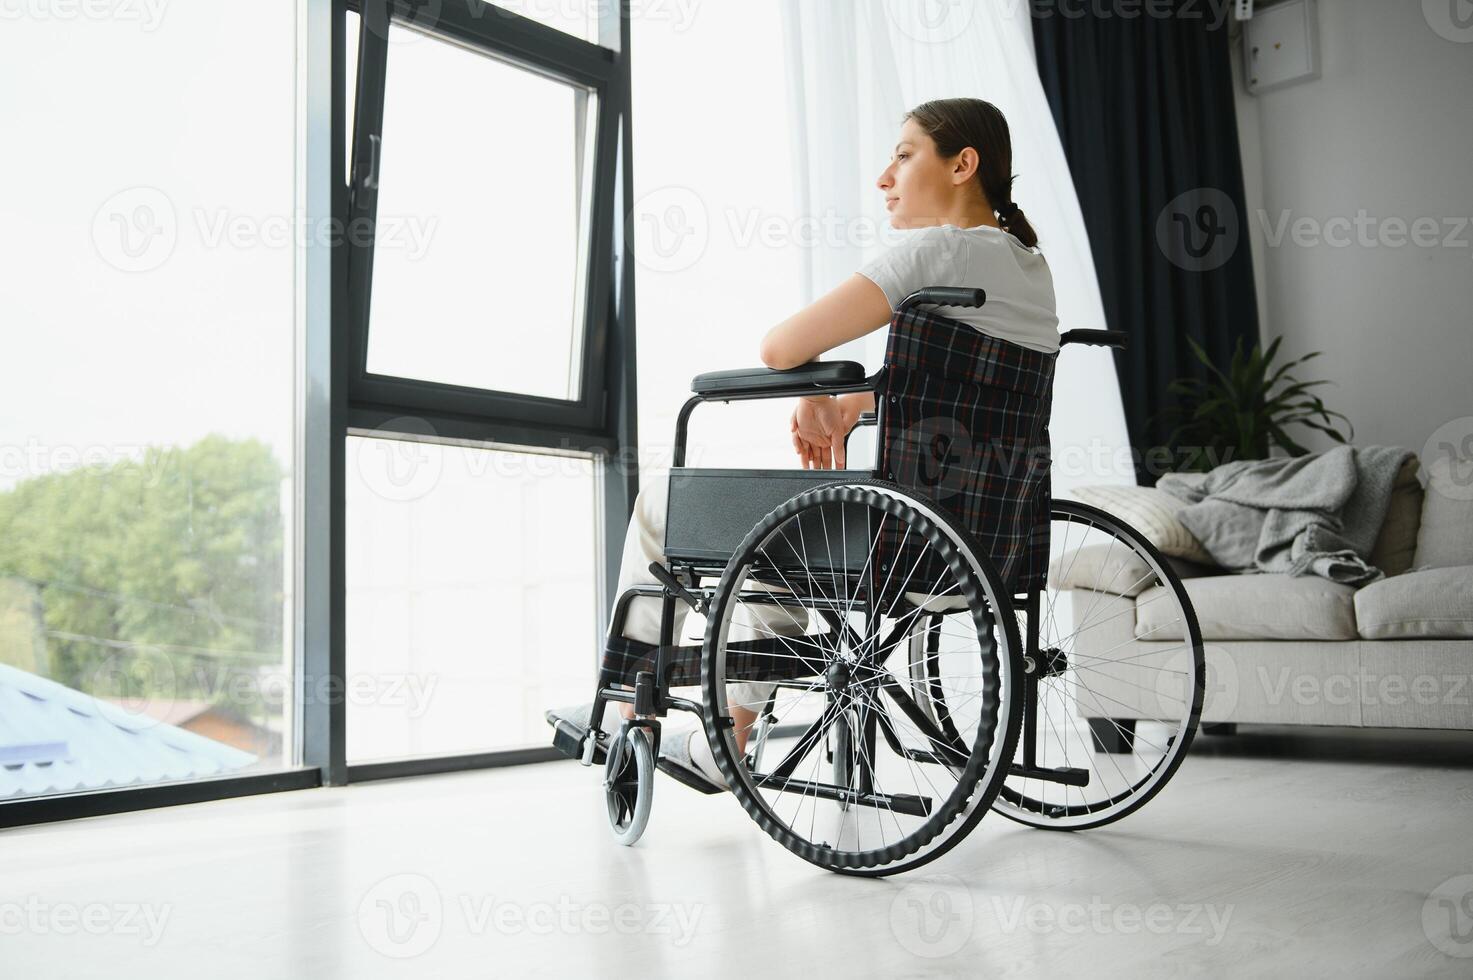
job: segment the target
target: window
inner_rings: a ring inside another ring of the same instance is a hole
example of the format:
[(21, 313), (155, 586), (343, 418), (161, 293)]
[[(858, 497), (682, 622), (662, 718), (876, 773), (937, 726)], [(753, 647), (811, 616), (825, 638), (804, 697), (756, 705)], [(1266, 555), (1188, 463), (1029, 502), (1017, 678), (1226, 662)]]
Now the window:
[(184, 4), (153, 21), (146, 6), (101, 17), (41, 4), (0, 30), (0, 86), (20, 96), (0, 101), (0, 125), (11, 149), (0, 163), (0, 321), (5, 353), (0, 364), (0, 745), (0, 800), (279, 769), (292, 765), (293, 512), (296, 439), (296, 6), (286, 0), (255, 5), (249, 18), (225, 5)]
[(547, 745), (545, 709), (588, 700), (603, 630), (596, 594), (601, 553), (594, 463), (584, 457), (521, 453), (396, 439), (354, 436), (348, 446), (347, 679), (348, 759), (353, 763)]
[[(634, 434), (632, 272), (619, 219), (629, 198), (627, 6), (562, 1), (515, 16), (486, 4), (264, 1), (243, 18), (235, 7), (29, 6), (0, 32), (0, 85), (26, 95), (0, 104), (0, 128), (20, 150), (0, 157), (0, 340), (0, 824), (21, 823), (392, 775), (549, 758), (545, 708), (586, 698), (607, 613), (603, 582), (618, 560), (603, 528), (627, 516), (632, 480), (608, 462), (628, 453)], [(406, 498), (387, 464), (406, 451), (437, 466), (433, 485)], [(513, 132), (538, 149), (514, 156)]]
[(587, 274), (592, 137), (597, 123), (597, 98), (586, 89), (560, 82), (461, 47), (441, 43), (394, 24), (390, 30), (367, 358), (368, 373), (566, 400), (579, 398)]
[[(411, 10), (379, 0), (362, 0), (350, 191), (350, 227), (367, 228), (347, 249), (349, 343), (347, 587), (347, 779), (370, 778), (549, 753), (545, 710), (589, 697), (610, 602), (601, 585), (615, 561), (602, 529), (612, 518), (624, 527), (632, 488), (626, 472), (604, 465), (627, 449), (633, 430), (632, 315), (621, 297), (631, 276), (618, 216), (630, 192), (623, 106), (629, 89), (615, 51), (479, 3)], [(598, 9), (604, 34), (628, 31), (617, 4)], [(395, 692), (380, 691), (374, 678), (399, 678)]]

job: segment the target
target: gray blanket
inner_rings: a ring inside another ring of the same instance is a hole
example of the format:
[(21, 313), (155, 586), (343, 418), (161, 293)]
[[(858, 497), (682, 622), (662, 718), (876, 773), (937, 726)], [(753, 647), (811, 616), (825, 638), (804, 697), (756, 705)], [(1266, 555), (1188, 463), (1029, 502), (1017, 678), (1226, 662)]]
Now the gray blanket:
[(1205, 473), (1174, 473), (1161, 476), (1157, 487), (1189, 503), (1176, 515), (1221, 567), (1238, 572), (1270, 572), (1297, 575), (1316, 574), (1333, 581), (1359, 586), (1383, 577), (1384, 572), (1367, 562), (1386, 515), (1394, 478), (1411, 450), (1386, 446), (1358, 447), (1341, 446), (1305, 456), (1228, 462)]

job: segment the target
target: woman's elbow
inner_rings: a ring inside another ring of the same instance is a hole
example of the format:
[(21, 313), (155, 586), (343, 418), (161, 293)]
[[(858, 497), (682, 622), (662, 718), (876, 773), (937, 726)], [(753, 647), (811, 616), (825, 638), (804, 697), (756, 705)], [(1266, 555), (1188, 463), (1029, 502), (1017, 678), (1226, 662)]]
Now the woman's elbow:
[(760, 356), (763, 363), (766, 367), (776, 370), (787, 370), (797, 366), (799, 362), (793, 360), (790, 353), (781, 349), (779, 345), (773, 343), (770, 338), (764, 338), (760, 347)]

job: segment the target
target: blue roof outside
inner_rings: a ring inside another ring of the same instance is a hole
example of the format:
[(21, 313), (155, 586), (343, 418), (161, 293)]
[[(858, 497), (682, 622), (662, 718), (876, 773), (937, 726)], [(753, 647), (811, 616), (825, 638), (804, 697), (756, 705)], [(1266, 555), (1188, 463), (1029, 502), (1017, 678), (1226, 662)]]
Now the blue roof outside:
[(0, 663), (0, 800), (215, 776), (239, 770), (257, 761), (257, 756), (172, 725), (162, 723), (14, 667)]

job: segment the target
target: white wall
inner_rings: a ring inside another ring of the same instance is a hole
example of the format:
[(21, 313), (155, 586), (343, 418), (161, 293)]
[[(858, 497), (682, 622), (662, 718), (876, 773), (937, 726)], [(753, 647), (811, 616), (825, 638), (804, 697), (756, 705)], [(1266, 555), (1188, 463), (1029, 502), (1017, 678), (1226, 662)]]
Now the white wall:
[[(1473, 51), (1473, 28), (1461, 31), (1467, 40), (1452, 40), (1434, 31), (1436, 1), (1320, 0), (1321, 78), (1253, 96), (1246, 94), (1235, 67), (1248, 208), (1265, 342), (1283, 334), (1282, 352), (1292, 357), (1318, 349), (1325, 353), (1307, 364), (1305, 375), (1336, 382), (1318, 389), (1328, 406), (1351, 417), (1357, 445), (1401, 445), (1418, 451), (1438, 427), (1462, 418), (1457, 428), (1473, 434), (1473, 226)], [(1438, 222), (1437, 245), (1415, 245), (1405, 230), (1421, 217)], [(1403, 222), (1402, 245), (1362, 245), (1355, 221), (1362, 212), (1368, 239), (1396, 241), (1395, 221)], [(1334, 445), (1319, 433), (1302, 429), (1311, 450)], [(1278, 245), (1269, 241), (1285, 216), (1290, 220)], [(1444, 11), (1442, 33), (1459, 35)], [(1295, 240), (1294, 222), (1302, 219), (1306, 234)], [(1326, 243), (1327, 237), (1352, 243), (1343, 248)]]

